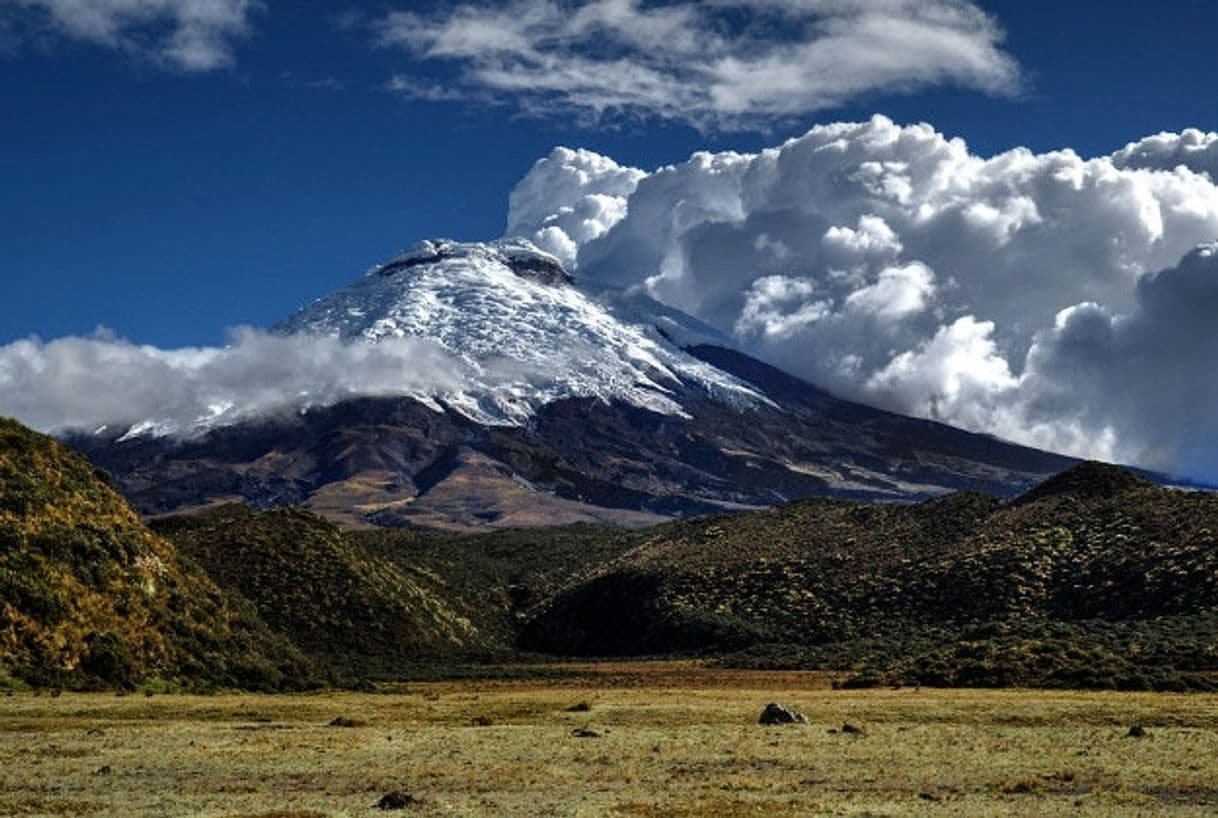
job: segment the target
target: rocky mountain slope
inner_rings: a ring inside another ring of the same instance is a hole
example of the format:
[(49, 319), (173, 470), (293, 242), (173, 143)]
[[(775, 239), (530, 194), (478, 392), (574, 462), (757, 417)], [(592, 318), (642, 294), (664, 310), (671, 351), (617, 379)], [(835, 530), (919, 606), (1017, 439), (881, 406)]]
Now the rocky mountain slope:
[(70, 436), (69, 441), (110, 473), (141, 513), (156, 514), (236, 500), (261, 508), (302, 504), (343, 525), (418, 525), (462, 529), (598, 522), (640, 527), (666, 518), (771, 505), (810, 495), (912, 501), (964, 488), (1010, 495), (1071, 464), (1069, 459), (845, 402), (727, 347), (727, 341), (689, 318), (638, 297), (601, 290), (595, 297), (575, 287), (557, 261), (523, 241), (473, 245), (439, 241), (423, 243), (286, 320), (277, 331), (331, 336), (370, 346), (420, 338), (442, 350), (445, 370), (431, 388), (390, 397), (357, 398), (332, 406), (313, 406), (230, 425), (221, 411), (198, 427), (168, 435), (154, 417), (138, 426)]

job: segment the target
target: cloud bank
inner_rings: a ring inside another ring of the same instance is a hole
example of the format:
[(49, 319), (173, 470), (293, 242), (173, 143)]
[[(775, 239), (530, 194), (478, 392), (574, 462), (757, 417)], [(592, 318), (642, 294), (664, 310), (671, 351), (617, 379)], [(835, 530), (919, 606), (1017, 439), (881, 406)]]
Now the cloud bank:
[(175, 69), (190, 72), (203, 72), (231, 66), (235, 63), (234, 42), (249, 34), (251, 17), (260, 4), (257, 0), (3, 0), (0, 4), (0, 30), (8, 28), (11, 40), (37, 37), (48, 33), (121, 51)]
[[(404, 94), (434, 99), (437, 93), (481, 101), (513, 101), (527, 114), (576, 116), (595, 121), (608, 114), (645, 116), (729, 130), (828, 109), (871, 92), (907, 92), (930, 86), (955, 85), (994, 94), (1011, 93), (1020, 87), (1019, 65), (1000, 47), (1004, 35), (994, 19), (967, 0), (681, 0), (659, 3), (636, 0), (511, 0), (505, 3), (463, 3), (428, 12), (392, 10), (373, 24), (379, 44), (402, 50), (412, 62), (411, 69), (393, 77), (388, 86)], [(414, 76), (423, 63), (444, 65), (453, 73), (444, 87)]]
[[(1218, 238), (1218, 190), (1213, 173), (1218, 135), (1193, 131), (1149, 137), (1109, 157), (1085, 159), (1068, 149), (1039, 155), (1022, 148), (985, 159), (927, 125), (902, 127), (880, 116), (868, 122), (817, 126), (802, 137), (757, 154), (697, 153), (686, 162), (643, 175), (583, 153), (556, 151), (538, 163), (515, 191), (508, 222), (513, 230), (575, 257), (580, 278), (640, 290), (729, 334), (745, 349), (846, 397), (1061, 451), (1218, 478), (1218, 322), (1218, 258), (1211, 243)], [(546, 206), (548, 180), (555, 180), (552, 206)]]
[(66, 337), (47, 342), (29, 338), (0, 347), (0, 416), (12, 416), (43, 432), (76, 429), (92, 431), (105, 424), (114, 424), (121, 431), (134, 424), (133, 432), (187, 435), (217, 426), (305, 406), (330, 405), (356, 395), (410, 395), (424, 397), (458, 391), (469, 377), (468, 367), (426, 339), (403, 338), (368, 344), (318, 336), (282, 336), (244, 328), (235, 330), (228, 346), (165, 350), (131, 343), (103, 330), (89, 337)]

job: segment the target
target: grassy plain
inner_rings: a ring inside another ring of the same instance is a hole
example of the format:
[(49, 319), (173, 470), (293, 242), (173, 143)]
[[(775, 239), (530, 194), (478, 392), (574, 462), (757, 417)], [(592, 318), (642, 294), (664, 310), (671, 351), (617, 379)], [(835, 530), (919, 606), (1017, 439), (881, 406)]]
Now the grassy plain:
[[(511, 678), (412, 684), (377, 693), (162, 695), (16, 693), (0, 698), (0, 816), (196, 816), (284, 818), (385, 815), (528, 816), (778, 816), (801, 815), (1132, 816), (1163, 813), (1195, 817), (1218, 813), (1218, 695), (907, 689), (833, 690), (825, 674), (723, 670), (670, 662), (540, 667)], [(755, 724), (762, 707), (774, 699), (806, 712), (810, 726), (764, 727)], [(382, 812), (376, 803), (391, 790), (417, 799), (400, 812)], [(1134, 724), (1145, 727), (1144, 738), (1127, 736)], [(339, 716), (355, 726), (329, 726)], [(862, 732), (842, 732), (846, 722)]]

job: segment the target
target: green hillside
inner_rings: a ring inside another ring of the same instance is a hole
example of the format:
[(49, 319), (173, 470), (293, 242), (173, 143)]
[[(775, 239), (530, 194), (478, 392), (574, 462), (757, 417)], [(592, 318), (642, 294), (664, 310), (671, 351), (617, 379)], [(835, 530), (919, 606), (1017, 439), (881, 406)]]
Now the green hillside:
[(30, 431), (14, 422), (0, 419), (0, 674), (38, 684), (78, 687), (127, 687), (153, 679), (188, 685), (229, 685), (266, 690), (308, 685), (312, 677), (308, 662), (240, 600), (224, 593), (201, 569), (182, 558), (171, 544), (151, 532), (87, 460), (50, 438)]
[(154, 520), (154, 529), (175, 543), (182, 553), (202, 565), (220, 586), (249, 601), (266, 621), (341, 683), (411, 677), (464, 663), (492, 663), (517, 658), (516, 638), (522, 623), (585, 570), (619, 555), (640, 541), (644, 534), (590, 525), (535, 530), (523, 529), (468, 535), (410, 529), (343, 532), (321, 517), (298, 510), (255, 511), (236, 504), (199, 513)]
[(259, 513), (241, 505), (230, 505), (194, 515), (169, 518), (154, 523), (155, 528), (206, 569), (216, 582), (248, 599), (268, 623), (308, 655), (349, 679), (391, 675), (405, 666), (500, 646), (495, 633), (485, 633), (465, 598), (470, 589), (451, 584), (424, 564), (407, 565), (376, 555), (320, 517), (289, 508)]
[(1166, 490), (1119, 468), (1084, 463), (1007, 502), (967, 491), (915, 505), (810, 499), (763, 511), (687, 520), (637, 532), (587, 525), (467, 535), (405, 528), (345, 532), (305, 510), (256, 511), (236, 504), (144, 524), (87, 461), (50, 439), (0, 421), (0, 674), (39, 684), (82, 687), (129, 686), (157, 678), (185, 686), (225, 685), (269, 689), (310, 685), (318, 678), (343, 685), (494, 667), (540, 657), (706, 656), (735, 667), (851, 669), (850, 685), (886, 684), (1211, 689), (1218, 677), (1218, 494)]
[(733, 653), (730, 663), (756, 666), (853, 668), (860, 672), (855, 682), (1181, 688), (1210, 686), (1218, 658), (1218, 495), (1164, 490), (1114, 467), (1084, 464), (1007, 503), (977, 495), (958, 494), (914, 506), (882, 506), (815, 499), (753, 514), (690, 521), (667, 529), (563, 591), (525, 629), (521, 643), (531, 649), (582, 655), (663, 654), (675, 651)]

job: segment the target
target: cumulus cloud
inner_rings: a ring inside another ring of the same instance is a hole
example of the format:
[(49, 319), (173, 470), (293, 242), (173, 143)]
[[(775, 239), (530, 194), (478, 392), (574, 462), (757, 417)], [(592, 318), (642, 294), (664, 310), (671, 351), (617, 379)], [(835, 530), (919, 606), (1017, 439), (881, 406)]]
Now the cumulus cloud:
[(1218, 133), (1201, 131), (1197, 129), (1187, 129), (1179, 133), (1163, 132), (1129, 144), (1114, 155), (1113, 160), (1117, 167), (1168, 170), (1183, 167), (1201, 173), (1206, 173), (1214, 180), (1218, 180)]
[(720, 128), (744, 127), (830, 108), (872, 91), (903, 92), (946, 83), (993, 93), (1011, 93), (1020, 87), (1019, 65), (1001, 49), (1003, 33), (995, 20), (968, 0), (680, 0), (660, 4), (640, 0), (511, 0), (505, 3), (451, 3), (434, 12), (392, 11), (374, 23), (378, 43), (403, 50), (415, 63), (439, 62), (453, 69), (451, 87), (473, 97), (515, 100), (527, 114), (601, 117), (607, 113), (654, 117)]
[(557, 147), (548, 156), (538, 161), (510, 194), (506, 235), (528, 237), (539, 247), (555, 256), (570, 269), (575, 266), (578, 247), (602, 235), (625, 215), (626, 200), (646, 174), (638, 169), (620, 166), (612, 160), (590, 151)]
[[(1213, 456), (1214, 424), (1199, 418), (1218, 414), (1218, 396), (1212, 388), (1218, 341), (1212, 287), (1218, 287), (1213, 252), (1195, 248), (1218, 238), (1218, 187), (1209, 169), (1215, 139), (1199, 132), (1151, 137), (1110, 156), (1085, 158), (1068, 149), (1038, 154), (1022, 148), (985, 158), (928, 125), (901, 126), (877, 116), (868, 122), (827, 124), (760, 154), (700, 153), (683, 162), (637, 177), (606, 230), (586, 241), (564, 233), (574, 245), (579, 278), (640, 291), (731, 335), (738, 345), (843, 396), (1044, 447), (1197, 474)], [(529, 180), (529, 214), (513, 224), (528, 233), (581, 196), (567, 181), (548, 213), (543, 178)]]
[(852, 292), (845, 297), (844, 305), (847, 310), (888, 320), (900, 320), (926, 310), (930, 298), (934, 293), (934, 273), (925, 265), (919, 262), (913, 262), (907, 265), (887, 268), (879, 272), (875, 281)]
[(421, 397), (458, 391), (469, 376), (468, 368), (436, 345), (424, 339), (389, 339), (375, 345), (317, 336), (279, 336), (246, 328), (235, 331), (228, 346), (165, 350), (131, 343), (103, 330), (89, 337), (66, 337), (47, 342), (28, 338), (0, 347), (0, 416), (13, 416), (42, 431), (77, 429), (92, 431), (105, 424), (138, 425), (136, 431), (184, 434), (277, 411), (288, 411), (311, 405), (328, 405), (354, 395), (411, 395)]
[(1218, 324), (1218, 244), (1206, 244), (1186, 255), (1179, 264), (1139, 280), (1134, 307), (1122, 315), (1096, 303), (1083, 303), (1059, 312), (1052, 327), (1039, 333), (1027, 359), (1027, 370), (1020, 384), (1022, 403), (1029, 423), (1042, 424), (1064, 416), (1074, 428), (1097, 430), (1101, 436), (1111, 438), (1123, 454), (1141, 462), (1172, 465), (1182, 473), (1218, 481)]
[(11, 33), (18, 25), (31, 37), (48, 30), (61, 36), (126, 52), (182, 71), (203, 72), (231, 66), (235, 61), (234, 42), (249, 34), (251, 16), (261, 5), (259, 0), (5, 0), (0, 6), (0, 28), (7, 23)]

